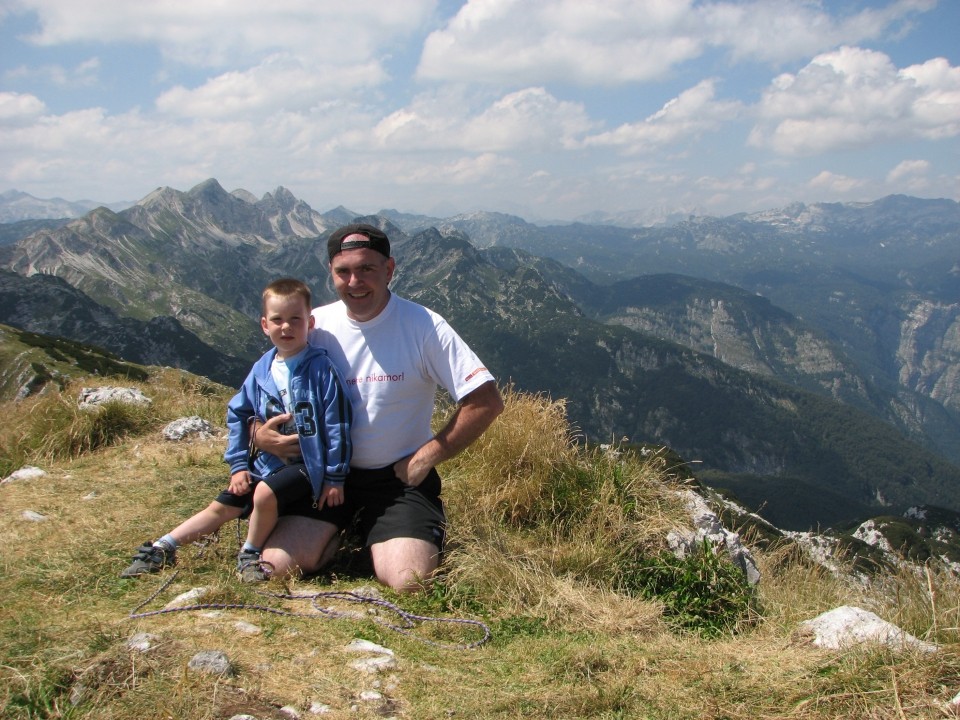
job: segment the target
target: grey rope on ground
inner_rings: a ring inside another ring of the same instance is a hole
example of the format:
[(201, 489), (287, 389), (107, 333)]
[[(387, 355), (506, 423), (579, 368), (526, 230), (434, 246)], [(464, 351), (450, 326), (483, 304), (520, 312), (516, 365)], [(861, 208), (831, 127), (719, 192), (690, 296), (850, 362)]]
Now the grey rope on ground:
[[(334, 617), (341, 617), (343, 614), (329, 608), (321, 608), (317, 602), (321, 599), (331, 599), (357, 603), (365, 603), (391, 611), (404, 622), (400, 626), (379, 618), (374, 618), (377, 623), (402, 634), (408, 635), (424, 643), (444, 647), (453, 647), (461, 649), (469, 649), (478, 647), (488, 641), (491, 635), (489, 627), (482, 621), (464, 618), (448, 618), (418, 615), (402, 609), (393, 602), (348, 591), (317, 591), (319, 592), (302, 595), (288, 595), (278, 594), (273, 596), (284, 599), (310, 599), (314, 608), (318, 613)], [(439, 643), (413, 634), (411, 630), (417, 627), (417, 623), (456, 624), (473, 626), (482, 629), (483, 635), (480, 640), (464, 644)]]
[[(166, 614), (207, 610), (251, 610), (283, 616), (306, 618), (347, 618), (351, 615), (332, 608), (319, 606), (321, 600), (337, 600), (350, 603), (371, 605), (394, 613), (400, 620), (399, 625), (374, 615), (370, 618), (378, 624), (428, 645), (448, 649), (474, 649), (486, 643), (491, 637), (490, 627), (481, 621), (464, 618), (447, 618), (418, 615), (402, 609), (393, 602), (349, 591), (320, 591), (302, 594), (258, 592), (263, 596), (284, 600), (310, 600), (314, 612), (297, 612), (259, 604), (241, 603), (214, 603), (194, 604), (139, 612), (168, 588), (180, 573), (178, 568), (159, 587), (129, 613), (128, 619), (141, 619)], [(435, 641), (418, 635), (413, 632), (420, 623), (455, 624), (479, 628), (482, 632), (481, 639), (468, 643), (452, 643)], [(199, 557), (207, 547), (204, 543), (198, 553)]]

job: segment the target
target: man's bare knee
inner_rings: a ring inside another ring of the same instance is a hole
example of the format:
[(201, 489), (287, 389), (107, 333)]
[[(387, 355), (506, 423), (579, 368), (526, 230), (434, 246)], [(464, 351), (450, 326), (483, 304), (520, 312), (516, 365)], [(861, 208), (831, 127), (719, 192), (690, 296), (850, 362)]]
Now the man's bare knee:
[(270, 565), (270, 577), (286, 578), (289, 577), (300, 577), (302, 574), (301, 569), (290, 555), (276, 548), (272, 548), (266, 547), (261, 554), (261, 560)]
[(273, 575), (281, 577), (296, 576), (317, 571), (332, 554), (328, 549), (337, 534), (336, 526), (320, 521), (298, 516), (285, 516), (280, 518), (275, 529), (268, 539), (262, 553), (262, 559), (273, 566)]
[(431, 576), (423, 576), (422, 574), (412, 570), (396, 572), (377, 573), (377, 580), (398, 593), (413, 593), (425, 590), (430, 586), (431, 580)]
[(428, 587), (438, 566), (440, 552), (438, 548), (429, 542), (412, 538), (397, 538), (372, 545), (370, 549), (378, 581), (398, 592), (418, 592)]

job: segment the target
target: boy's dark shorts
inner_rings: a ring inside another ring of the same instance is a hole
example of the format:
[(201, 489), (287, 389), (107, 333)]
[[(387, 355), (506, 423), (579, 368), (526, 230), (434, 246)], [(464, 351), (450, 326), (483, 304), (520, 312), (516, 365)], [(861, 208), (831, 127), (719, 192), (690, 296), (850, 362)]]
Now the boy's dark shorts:
[(379, 469), (353, 469), (348, 477), (344, 492), (349, 504), (356, 509), (359, 515), (359, 528), (366, 546), (397, 538), (414, 538), (433, 543), (441, 552), (444, 548), (446, 519), (441, 498), (441, 479), (434, 468), (418, 487), (408, 487), (395, 475), (392, 466)]
[(300, 463), (286, 466), (262, 479), (253, 479), (250, 491), (243, 495), (237, 495), (224, 489), (215, 500), (227, 506), (242, 509), (241, 519), (248, 518), (253, 508), (254, 490), (258, 482), (262, 482), (272, 489), (278, 501), (278, 510), (280, 515), (303, 515), (325, 520), (341, 527), (346, 523), (341, 523), (342, 512), (325, 513), (324, 510), (337, 511), (339, 508), (325, 508), (319, 511), (313, 507), (313, 495), (308, 473), (304, 464)]

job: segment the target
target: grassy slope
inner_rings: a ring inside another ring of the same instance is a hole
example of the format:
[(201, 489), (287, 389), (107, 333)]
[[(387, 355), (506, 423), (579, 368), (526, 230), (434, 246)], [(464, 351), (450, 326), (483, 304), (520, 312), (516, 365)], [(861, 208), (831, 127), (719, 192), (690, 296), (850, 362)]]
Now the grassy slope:
[[(143, 368), (135, 364), (120, 360), (102, 349), (76, 342), (35, 333), (0, 324), (0, 399), (14, 399), (25, 385), (31, 388), (31, 392), (38, 392), (43, 385), (49, 382), (61, 387), (72, 378), (81, 378), (93, 374), (119, 376), (124, 378), (145, 379), (148, 375)], [(0, 471), (7, 469), (0, 463)]]
[[(0, 598), (0, 718), (228, 718), (243, 711), (259, 718), (277, 717), (280, 706), (293, 705), (305, 718), (311, 702), (326, 703), (330, 718), (410, 717), (607, 718), (940, 718), (944, 704), (960, 690), (960, 595), (952, 578), (901, 576), (897, 595), (845, 582), (801, 562), (788, 550), (758, 553), (763, 576), (752, 621), (713, 640), (670, 629), (659, 604), (620, 592), (641, 557), (655, 557), (667, 529), (683, 519), (664, 465), (590, 453), (572, 445), (562, 403), (508, 392), (507, 411), (478, 444), (442, 469), (452, 529), (444, 579), (424, 596), (388, 599), (419, 615), (482, 620), (493, 634), (483, 647), (465, 650), (429, 645), (373, 622), (371, 614), (337, 619), (291, 617), (248, 609), (164, 614), (133, 620), (127, 616), (159, 589), (162, 594), (143, 609), (154, 610), (179, 593), (201, 585), (211, 590), (203, 602), (262, 605), (310, 613), (308, 603), (263, 596), (232, 577), (239, 528), (230, 524), (213, 544), (183, 550), (178, 573), (124, 581), (116, 577), (133, 548), (205, 505), (225, 481), (221, 439), (172, 445), (158, 431), (172, 418), (197, 414), (219, 425), (229, 392), (176, 371), (163, 371), (139, 386), (155, 401), (146, 411), (110, 410), (95, 421), (73, 409), (76, 388), (3, 409), (21, 422), (4, 424), (0, 441), (1, 460), (44, 467), (48, 477), (0, 485)], [(796, 634), (797, 623), (843, 603), (864, 606), (913, 633), (943, 643), (943, 651), (929, 657), (865, 649), (842, 652), (817, 651)], [(331, 573), (311, 581), (268, 584), (269, 591), (303, 593), (354, 589), (372, 583), (350, 553), (343, 553)], [(398, 667), (376, 678), (349, 667), (358, 656), (343, 649), (358, 636), (394, 649)], [(237, 669), (234, 677), (216, 678), (186, 669), (195, 652), (224, 649)], [(414, 634), (449, 644), (477, 639), (474, 626), (423, 625)], [(152, 651), (128, 651), (125, 641), (140, 631), (158, 636)], [(234, 623), (243, 620), (261, 628), (257, 635), (243, 634)], [(43, 523), (24, 520), (26, 509), (45, 514)], [(382, 698), (363, 701), (359, 693), (377, 688)]]

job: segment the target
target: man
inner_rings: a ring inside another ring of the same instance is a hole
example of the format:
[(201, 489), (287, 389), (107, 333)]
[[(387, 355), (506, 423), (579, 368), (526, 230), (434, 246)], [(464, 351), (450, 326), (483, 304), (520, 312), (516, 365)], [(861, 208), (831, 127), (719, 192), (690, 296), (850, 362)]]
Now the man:
[[(370, 551), (377, 579), (400, 592), (419, 589), (438, 567), (444, 540), (445, 517), (440, 497), (441, 483), (435, 467), (473, 443), (503, 410), (503, 401), (492, 375), (444, 319), (428, 309), (392, 294), (388, 287), (396, 267), (387, 234), (369, 224), (352, 224), (334, 231), (328, 241), (329, 266), (339, 301), (314, 310), (315, 326), (310, 341), (325, 347), (343, 374), (354, 409), (352, 462), (345, 508), (360, 511), (361, 532)], [(338, 524), (315, 517), (284, 515), (263, 550), (263, 557), (279, 575), (316, 571), (328, 560), (336, 546)], [(287, 417), (278, 415), (256, 430), (255, 441), (259, 449), (281, 456), (296, 454), (293, 441), (275, 430)], [(444, 387), (459, 405), (446, 427), (434, 435), (430, 424), (437, 385)]]

